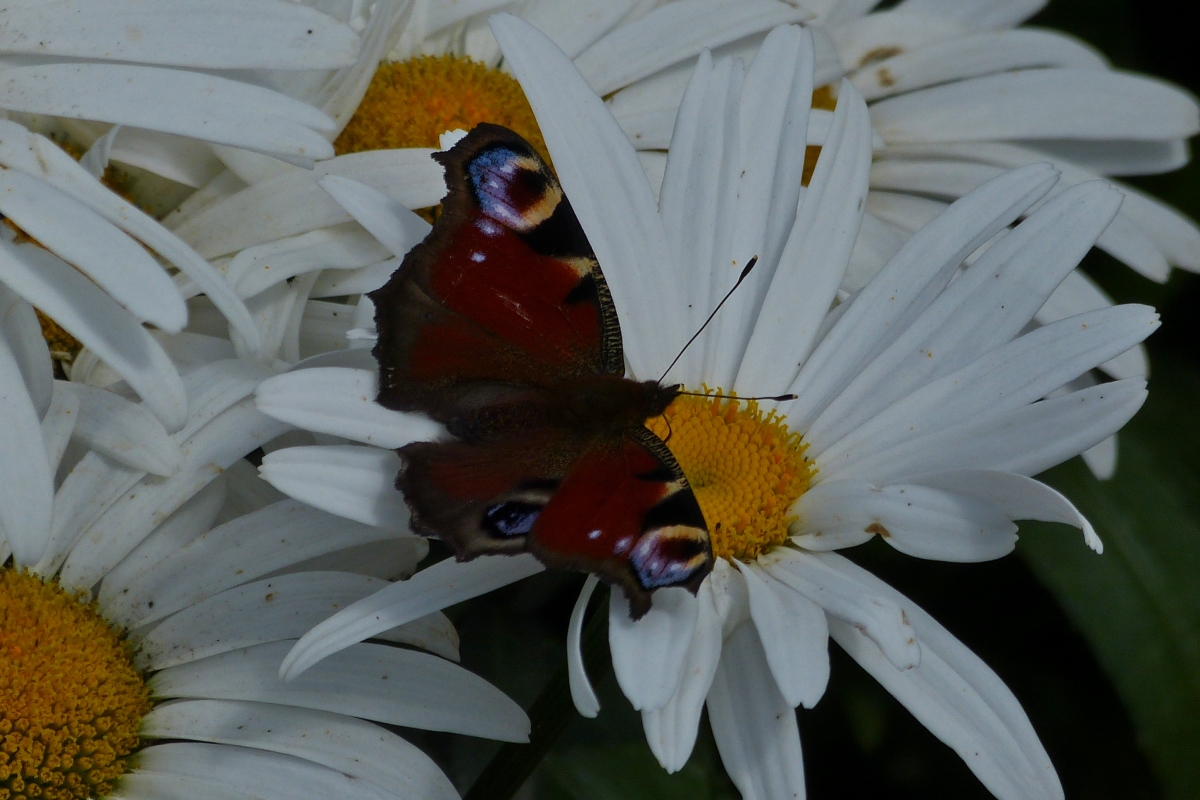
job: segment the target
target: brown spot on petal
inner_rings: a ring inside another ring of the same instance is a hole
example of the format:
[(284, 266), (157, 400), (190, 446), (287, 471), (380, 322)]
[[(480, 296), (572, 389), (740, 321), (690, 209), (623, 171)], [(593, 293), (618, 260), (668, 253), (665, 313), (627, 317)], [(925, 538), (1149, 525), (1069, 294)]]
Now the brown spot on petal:
[(876, 534), (886, 538), (891, 536), (889, 531), (877, 521), (864, 528), (864, 531), (871, 534)]

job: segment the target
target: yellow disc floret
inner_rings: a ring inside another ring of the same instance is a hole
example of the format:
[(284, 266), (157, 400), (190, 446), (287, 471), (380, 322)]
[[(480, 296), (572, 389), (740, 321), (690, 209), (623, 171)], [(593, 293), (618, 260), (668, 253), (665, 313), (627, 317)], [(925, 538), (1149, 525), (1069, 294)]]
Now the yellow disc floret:
[(9, 568), (0, 568), (0, 800), (78, 800), (103, 797), (114, 792), (114, 782), (126, 769), (127, 756), (139, 745), (138, 725), (151, 706), (143, 680), (131, 663), (124, 639), (91, 606), (78, 602), (57, 586)]
[(749, 560), (787, 539), (789, 525), (795, 518), (789, 509), (808, 488), (814, 466), (803, 455), (806, 448), (799, 435), (788, 430), (782, 417), (773, 410), (764, 413), (754, 401), (743, 401), (713, 397), (681, 396), (672, 403), (663, 416), (649, 420), (646, 426), (667, 443), (691, 485), (706, 520), (714, 555), (728, 559)]
[(469, 130), (481, 122), (500, 124), (526, 138), (545, 159), (547, 151), (532, 111), (518, 82), (509, 75), (466, 57), (444, 55), (415, 57), (404, 61), (380, 65), (363, 99), (350, 122), (333, 145), (338, 154), (380, 149), (420, 147), (438, 147), (440, 135), (449, 130)]

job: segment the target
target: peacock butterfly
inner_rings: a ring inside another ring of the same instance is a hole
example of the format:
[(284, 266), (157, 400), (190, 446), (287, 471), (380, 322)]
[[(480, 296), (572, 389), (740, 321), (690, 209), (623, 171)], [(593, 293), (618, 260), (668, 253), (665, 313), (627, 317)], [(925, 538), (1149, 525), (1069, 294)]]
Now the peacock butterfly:
[(712, 553), (704, 517), (683, 473), (665, 443), (644, 426), (645, 420), (661, 414), (679, 393), (681, 387), (626, 379), (619, 321), (602, 272), (582, 228), (553, 173), (525, 140), (504, 127), (482, 123), (449, 150), (432, 155), (444, 168), (448, 189), (440, 216), (425, 241), (413, 248), (384, 286), (368, 294), (376, 308), (377, 343), (372, 351), (380, 368), (378, 403), (391, 409), (423, 413), (444, 424), (453, 440), (412, 443), (399, 449), (403, 465), (396, 482), (411, 510), (414, 530), (446, 540), (462, 561), (484, 554), (532, 553), (548, 566), (589, 571), (625, 590), (635, 620), (648, 612), (653, 590), (676, 585), (695, 592), (712, 567)]

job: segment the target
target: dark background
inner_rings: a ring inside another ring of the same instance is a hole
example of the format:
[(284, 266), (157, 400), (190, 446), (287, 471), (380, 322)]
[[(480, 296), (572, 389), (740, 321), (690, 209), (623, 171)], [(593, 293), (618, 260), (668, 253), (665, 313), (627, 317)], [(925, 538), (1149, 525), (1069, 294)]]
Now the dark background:
[[(1200, 328), (1192, 311), (1200, 305), (1200, 277), (1176, 271), (1166, 285), (1158, 286), (1094, 251), (1083, 265), (1118, 301), (1148, 302), (1161, 310), (1164, 325), (1149, 343), (1153, 367), (1150, 403), (1122, 435), (1120, 471), (1111, 485), (1097, 484), (1077, 461), (1052, 470), (1047, 480), (1069, 495), (1096, 524), (1109, 547), (1103, 557), (1087, 552), (1075, 530), (1049, 525), (1024, 525), (1017, 554), (985, 565), (944, 564), (903, 557), (876, 540), (848, 554), (924, 607), (995, 669), (1023, 704), (1058, 770), (1069, 798), (1200, 798), (1200, 672), (1196, 671), (1200, 605), (1191, 602), (1199, 579), (1194, 521), (1200, 511), (1200, 438), (1196, 423), (1200, 367)], [(828, 691), (815, 710), (798, 712), (810, 798), (989, 798), (965, 765), (835, 646), (831, 646), (833, 667)], [(599, 687), (603, 708), (598, 720), (575, 719), (519, 796), (553, 799), (736, 798), (706, 727), (687, 769), (666, 777), (645, 746), (638, 716), (620, 694), (611, 675)], [(527, 708), (564, 658), (564, 630), (582, 579), (574, 575), (543, 575), (451, 610), (463, 638), (463, 664), (489, 678)], [(1101, 48), (1118, 68), (1157, 74), (1200, 94), (1196, 31), (1186, 20), (1193, 4), (1163, 0), (1055, 0), (1030, 23), (1070, 32)], [(498, 746), (480, 741), (405, 731), (437, 758), (461, 789), (468, 788)], [(1200, 216), (1200, 168), (1195, 163), (1177, 173), (1129, 181), (1196, 217)]]

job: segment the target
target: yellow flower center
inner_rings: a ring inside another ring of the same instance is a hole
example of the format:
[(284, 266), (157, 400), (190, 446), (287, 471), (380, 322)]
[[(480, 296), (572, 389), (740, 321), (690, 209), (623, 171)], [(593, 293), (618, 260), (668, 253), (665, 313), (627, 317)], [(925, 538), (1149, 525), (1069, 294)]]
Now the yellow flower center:
[(529, 141), (544, 158), (548, 154), (532, 111), (518, 82), (509, 75), (462, 56), (418, 56), (401, 62), (381, 64), (355, 114), (334, 145), (338, 155), (368, 150), (419, 147), (438, 147), (440, 135), (449, 130), (469, 130), (481, 122), (488, 122), (508, 127)]
[(124, 638), (89, 605), (78, 602), (56, 585), (10, 568), (0, 568), (0, 800), (79, 800), (104, 797), (114, 792), (115, 780), (126, 771), (128, 755), (139, 745), (139, 722), (152, 707), (142, 678), (132, 665)]
[(683, 396), (676, 399), (662, 416), (647, 421), (647, 427), (666, 442), (690, 482), (708, 525), (714, 556), (745, 561), (787, 540), (789, 524), (796, 518), (788, 513), (793, 504), (806, 490), (816, 467), (803, 455), (806, 448), (799, 434), (789, 431), (782, 417), (773, 410), (764, 413), (754, 401), (723, 400), (715, 397)]

